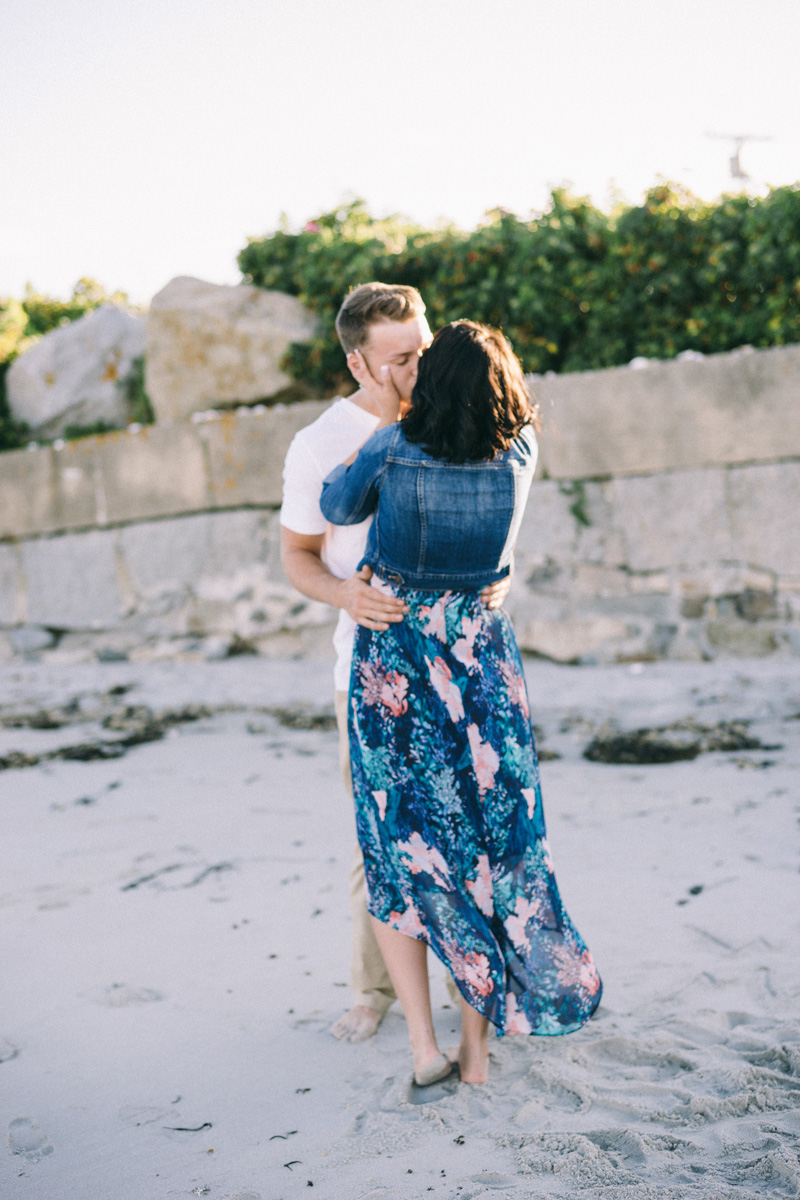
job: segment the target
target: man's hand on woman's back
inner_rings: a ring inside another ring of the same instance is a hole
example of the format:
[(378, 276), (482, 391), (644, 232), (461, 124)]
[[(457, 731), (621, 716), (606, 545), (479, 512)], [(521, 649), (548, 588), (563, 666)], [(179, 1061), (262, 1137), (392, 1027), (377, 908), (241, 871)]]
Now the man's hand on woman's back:
[(388, 629), (389, 624), (401, 622), (408, 607), (401, 599), (386, 594), (369, 585), (369, 581), (373, 572), (369, 566), (363, 566), (361, 570), (340, 583), (342, 601), (339, 606), (345, 609), (358, 624), (370, 629), (380, 631)]

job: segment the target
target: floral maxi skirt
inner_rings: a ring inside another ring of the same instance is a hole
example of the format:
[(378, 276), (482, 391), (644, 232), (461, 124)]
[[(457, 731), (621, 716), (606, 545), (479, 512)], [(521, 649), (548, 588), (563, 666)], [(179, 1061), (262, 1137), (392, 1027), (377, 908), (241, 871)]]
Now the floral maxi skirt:
[(551, 1035), (573, 1032), (588, 1020), (600, 1002), (601, 982), (591, 955), (562, 905), (546, 838), (539, 777), (528, 699), (519, 651), (508, 616), (483, 606), (477, 593), (398, 591), (411, 608), (404, 621), (379, 632), (358, 627), (349, 698), (349, 730), (357, 828), (365, 864), (369, 911), (381, 921), (414, 938), (424, 940), (449, 969), (466, 1001), (491, 1021), (499, 1032)]

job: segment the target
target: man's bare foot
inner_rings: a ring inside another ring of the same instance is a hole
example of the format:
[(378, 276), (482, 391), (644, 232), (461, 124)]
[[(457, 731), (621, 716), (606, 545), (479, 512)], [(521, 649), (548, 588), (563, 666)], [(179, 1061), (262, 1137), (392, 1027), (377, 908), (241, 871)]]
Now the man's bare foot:
[(488, 1080), (489, 1058), (488, 1043), (481, 1042), (480, 1048), (462, 1045), (448, 1048), (445, 1052), (450, 1060), (458, 1064), (461, 1082), (469, 1084), (485, 1084)]
[(331, 1027), (330, 1032), (336, 1039), (355, 1043), (363, 1041), (375, 1034), (384, 1016), (370, 1007), (358, 1004), (342, 1016)]

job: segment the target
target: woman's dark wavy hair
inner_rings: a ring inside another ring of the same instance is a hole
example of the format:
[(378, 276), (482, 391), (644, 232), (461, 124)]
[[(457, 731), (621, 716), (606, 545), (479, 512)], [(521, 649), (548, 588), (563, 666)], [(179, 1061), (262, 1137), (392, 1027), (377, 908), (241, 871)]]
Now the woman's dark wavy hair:
[(421, 358), (409, 412), (401, 423), (407, 441), (422, 445), (429, 455), (455, 463), (492, 459), (499, 452), (507, 450), (525, 425), (532, 424), (539, 429), (538, 414), (526, 391), (521, 367), (508, 342), (499, 330), (467, 320), (459, 320), (442, 328)]

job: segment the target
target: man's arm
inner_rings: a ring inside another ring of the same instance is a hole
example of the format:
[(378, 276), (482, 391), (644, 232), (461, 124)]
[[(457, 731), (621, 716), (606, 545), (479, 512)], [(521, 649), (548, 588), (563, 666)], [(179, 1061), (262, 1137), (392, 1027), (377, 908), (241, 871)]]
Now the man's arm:
[(308, 597), (346, 610), (357, 623), (373, 630), (387, 630), (390, 623), (401, 622), (409, 607), (399, 598), (386, 595), (368, 584), (373, 571), (367, 566), (347, 579), (339, 579), (330, 572), (322, 560), (321, 553), (324, 535), (303, 535), (281, 525), (281, 560), (285, 574), (294, 587)]

